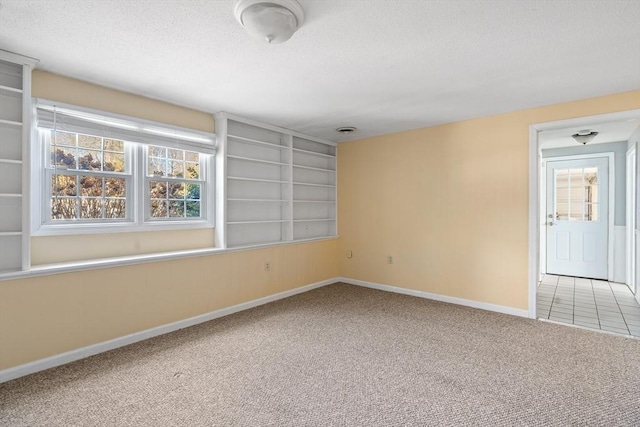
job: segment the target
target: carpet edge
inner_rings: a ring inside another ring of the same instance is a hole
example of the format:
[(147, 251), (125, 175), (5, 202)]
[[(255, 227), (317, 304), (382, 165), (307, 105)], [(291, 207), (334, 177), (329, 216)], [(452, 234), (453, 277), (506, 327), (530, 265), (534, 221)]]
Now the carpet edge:
[(530, 318), (528, 310), (519, 309), (511, 307), (461, 298), (432, 293), (405, 288), (344, 277), (339, 277), (339, 281), (349, 284), (364, 287), (422, 298), (432, 300), (460, 305), (519, 317)]

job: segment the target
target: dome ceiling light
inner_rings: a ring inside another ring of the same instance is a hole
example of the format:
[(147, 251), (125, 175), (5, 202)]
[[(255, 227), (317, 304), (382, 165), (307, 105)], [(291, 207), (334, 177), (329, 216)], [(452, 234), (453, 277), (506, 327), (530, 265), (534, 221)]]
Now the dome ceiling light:
[(571, 136), (578, 142), (584, 145), (593, 140), (598, 134), (598, 132), (596, 132), (588, 130), (582, 130), (577, 133)]
[(304, 17), (304, 12), (299, 3), (295, 0), (239, 0), (236, 4), (234, 10), (235, 17), (251, 36), (259, 40), (265, 41), (270, 44), (276, 44), (284, 42), (291, 38), (294, 32), (303, 25)]

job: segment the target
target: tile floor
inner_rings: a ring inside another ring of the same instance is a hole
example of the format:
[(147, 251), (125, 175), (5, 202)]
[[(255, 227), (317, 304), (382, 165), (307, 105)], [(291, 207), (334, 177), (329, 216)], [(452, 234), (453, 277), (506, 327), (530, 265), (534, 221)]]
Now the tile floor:
[(563, 276), (545, 275), (538, 286), (537, 295), (537, 318), (547, 319), (559, 322), (573, 324), (585, 327), (640, 337), (640, 307), (627, 285), (604, 281)]

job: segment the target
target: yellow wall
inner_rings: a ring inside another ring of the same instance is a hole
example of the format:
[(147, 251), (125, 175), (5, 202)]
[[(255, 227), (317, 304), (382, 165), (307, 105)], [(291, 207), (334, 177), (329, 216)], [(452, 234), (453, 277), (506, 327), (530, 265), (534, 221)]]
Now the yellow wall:
[(115, 90), (74, 79), (35, 69), (32, 74), (32, 96), (74, 105), (120, 114), (177, 126), (209, 132), (214, 132), (214, 120), (211, 114)]
[[(528, 306), (528, 171), (529, 124), (546, 122), (640, 108), (640, 91), (625, 93), (505, 114), (343, 143), (338, 148), (338, 179), (341, 276), (527, 310)], [(347, 250), (353, 250), (353, 259), (344, 257)], [(388, 254), (394, 257), (394, 264), (386, 264)]]
[[(199, 257), (69, 273), (6, 281), (0, 281), (0, 369), (4, 369), (190, 317), (338, 276), (337, 250), (339, 241), (333, 239), (313, 243), (284, 245), (257, 250), (216, 254)], [(271, 262), (271, 272), (264, 271), (264, 261)]]
[(31, 262), (32, 266), (60, 263), (66, 262), (124, 256), (197, 249), (214, 248), (214, 229), (208, 229), (193, 229), (135, 232), (87, 235), (44, 236), (31, 239)]

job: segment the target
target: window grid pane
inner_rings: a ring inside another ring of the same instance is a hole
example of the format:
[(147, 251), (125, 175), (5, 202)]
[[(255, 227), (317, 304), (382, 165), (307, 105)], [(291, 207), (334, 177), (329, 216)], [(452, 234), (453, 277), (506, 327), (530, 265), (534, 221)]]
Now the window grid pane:
[(50, 173), (48, 193), (51, 199), (51, 210), (49, 220), (57, 222), (62, 221), (118, 219), (126, 219), (127, 177), (118, 177), (124, 175), (127, 169), (127, 159), (124, 141), (109, 139), (98, 136), (71, 132), (56, 132), (50, 130), (50, 164), (48, 168)]
[(598, 184), (598, 167), (588, 167), (586, 168), (556, 169), (554, 179), (554, 190), (555, 220), (560, 221), (599, 221), (598, 210), (599, 197)]
[[(151, 220), (174, 219), (178, 218), (187, 219), (197, 219), (202, 217), (201, 206), (201, 191), (204, 184), (200, 179), (200, 153), (163, 147), (149, 146), (147, 152), (147, 177), (157, 178), (149, 180), (148, 190), (149, 204), (149, 216)], [(159, 180), (158, 177), (166, 177), (165, 180)]]
[(125, 153), (125, 146), (124, 141), (109, 139), (96, 136), (66, 132), (57, 132), (51, 131), (50, 167), (57, 169), (104, 171), (122, 173), (126, 172)]

